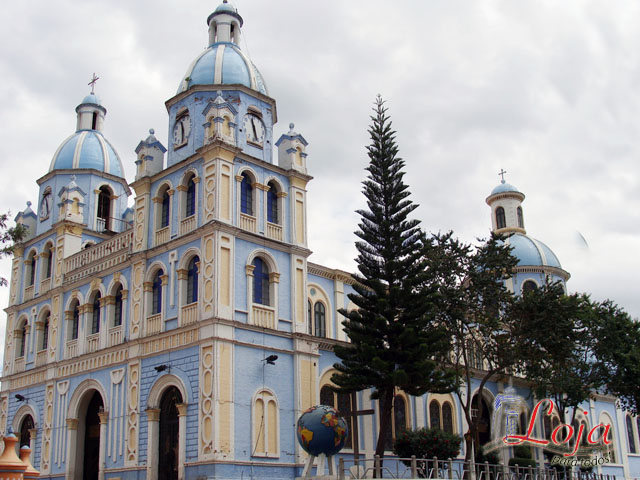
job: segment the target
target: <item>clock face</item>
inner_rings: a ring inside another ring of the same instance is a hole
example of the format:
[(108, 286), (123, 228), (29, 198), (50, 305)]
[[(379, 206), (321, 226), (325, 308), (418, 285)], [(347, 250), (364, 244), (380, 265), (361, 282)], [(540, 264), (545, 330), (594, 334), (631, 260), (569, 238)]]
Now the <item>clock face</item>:
[(246, 136), (247, 141), (255, 144), (262, 145), (264, 141), (265, 132), (265, 128), (260, 118), (253, 114), (249, 114), (244, 117), (244, 128)]
[(173, 131), (173, 141), (175, 147), (181, 146), (187, 143), (191, 127), (190, 122), (190, 117), (187, 115), (183, 115), (176, 120)]

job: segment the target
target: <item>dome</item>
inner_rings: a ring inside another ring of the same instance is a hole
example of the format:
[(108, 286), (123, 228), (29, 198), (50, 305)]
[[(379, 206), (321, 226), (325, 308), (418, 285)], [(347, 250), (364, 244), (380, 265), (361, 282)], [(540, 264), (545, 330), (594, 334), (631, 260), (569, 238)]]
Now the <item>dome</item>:
[(215, 9), (214, 13), (226, 13), (235, 14), (237, 13), (235, 8), (230, 4), (225, 1), (221, 4)]
[(101, 132), (94, 130), (80, 130), (69, 137), (62, 143), (54, 155), (50, 165), (49, 171), (60, 169), (93, 169), (120, 177), (124, 178), (124, 171), (121, 159), (113, 147), (104, 137)]
[(267, 89), (261, 74), (248, 57), (234, 44), (230, 42), (217, 42), (206, 49), (191, 65), (187, 71), (177, 93), (184, 92), (194, 85), (227, 85), (240, 84), (264, 94), (268, 95)]
[(91, 93), (86, 96), (82, 99), (81, 105), (86, 104), (90, 104), (95, 105), (102, 106), (101, 102), (98, 96), (93, 93)]
[(503, 180), (500, 184), (493, 189), (490, 195), (490, 196), (501, 193), (512, 192), (521, 194), (523, 192), (520, 192), (517, 188)]
[(562, 269), (561, 265), (557, 257), (550, 248), (543, 243), (526, 235), (516, 233), (506, 238), (505, 243), (513, 247), (512, 255), (518, 259), (518, 266), (548, 266)]

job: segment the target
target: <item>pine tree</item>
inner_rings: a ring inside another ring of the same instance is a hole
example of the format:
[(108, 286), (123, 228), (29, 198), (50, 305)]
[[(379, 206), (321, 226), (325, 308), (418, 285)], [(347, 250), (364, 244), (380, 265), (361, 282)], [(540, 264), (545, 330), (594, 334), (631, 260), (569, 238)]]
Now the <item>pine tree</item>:
[(339, 371), (331, 378), (343, 391), (357, 391), (372, 388), (372, 397), (380, 400), (380, 429), (375, 454), (383, 457), (386, 442), (390, 436), (392, 407), (397, 387), (412, 395), (421, 395), (428, 391), (443, 392), (452, 390), (452, 376), (443, 367), (450, 346), (446, 336), (435, 321), (434, 303), (429, 290), (424, 288), (426, 271), (421, 249), (426, 240), (417, 220), (408, 217), (417, 207), (409, 198), (410, 192), (403, 180), (405, 163), (398, 155), (395, 136), (382, 99), (379, 95), (376, 100), (370, 133), (368, 177), (363, 183), (363, 192), (367, 200), (367, 209), (357, 211), (361, 218), (356, 234), (360, 240), (356, 242), (358, 273), (353, 275), (356, 282), (353, 293), (348, 296), (358, 308), (349, 312), (341, 310), (346, 319), (343, 324), (350, 341), (348, 345), (335, 347), (335, 353), (342, 361), (334, 366)]

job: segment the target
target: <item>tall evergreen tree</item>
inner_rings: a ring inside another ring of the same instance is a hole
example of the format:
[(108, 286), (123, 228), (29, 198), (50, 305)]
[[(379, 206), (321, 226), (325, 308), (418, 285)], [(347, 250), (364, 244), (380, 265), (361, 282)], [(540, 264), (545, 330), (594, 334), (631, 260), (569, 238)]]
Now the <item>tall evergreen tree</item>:
[(421, 395), (428, 391), (435, 392), (451, 391), (454, 377), (443, 367), (450, 348), (447, 337), (435, 321), (434, 303), (431, 292), (423, 287), (426, 272), (422, 251), (425, 238), (417, 220), (408, 217), (417, 206), (409, 198), (410, 192), (403, 180), (405, 163), (398, 155), (394, 132), (382, 98), (377, 96), (370, 130), (371, 144), (367, 147), (370, 160), (367, 179), (363, 183), (363, 192), (367, 200), (367, 209), (356, 211), (362, 217), (356, 234), (360, 240), (356, 242), (358, 274), (354, 274), (354, 293), (348, 296), (358, 308), (349, 312), (341, 310), (346, 319), (343, 324), (350, 341), (349, 345), (335, 346), (335, 353), (342, 361), (334, 366), (338, 372), (331, 378), (344, 391), (357, 391), (372, 388), (372, 397), (380, 400), (380, 426), (375, 455), (384, 455), (386, 441), (390, 436), (393, 403), (397, 387), (412, 395)]

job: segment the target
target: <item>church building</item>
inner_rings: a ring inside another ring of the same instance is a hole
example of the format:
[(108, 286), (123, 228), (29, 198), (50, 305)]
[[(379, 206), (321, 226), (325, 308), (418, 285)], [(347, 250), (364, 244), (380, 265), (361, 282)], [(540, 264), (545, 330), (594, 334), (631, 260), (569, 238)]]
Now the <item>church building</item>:
[[(225, 0), (207, 19), (209, 46), (192, 61), (173, 96), (167, 101), (169, 145), (161, 145), (151, 129), (132, 154), (121, 157), (103, 133), (108, 111), (92, 88), (76, 108), (76, 131), (61, 143), (38, 184), (39, 197), (15, 218), (29, 228), (27, 240), (16, 246), (12, 267), (0, 401), (0, 434), (12, 430), (32, 451), (32, 462), (44, 478), (101, 479), (294, 478), (301, 474), (306, 456), (296, 441), (295, 422), (304, 410), (319, 403), (332, 405), (342, 412), (373, 410), (374, 414), (349, 417), (350, 436), (341, 456), (372, 458), (378, 426), (378, 406), (367, 391), (349, 395), (332, 392), (333, 345), (347, 341), (338, 310), (355, 308), (348, 298), (353, 282), (349, 273), (312, 263), (308, 240), (307, 185), (312, 180), (313, 160), (306, 155), (307, 140), (290, 124), (287, 132), (273, 139), (278, 110), (257, 67), (239, 47), (244, 18)], [(540, 286), (548, 278), (565, 282), (570, 278), (550, 248), (526, 234), (522, 205), (525, 195), (503, 180), (487, 198), (494, 231), (512, 234), (508, 240), (520, 262), (508, 286), (516, 293)], [(597, 467), (597, 472), (629, 477), (640, 475), (640, 421), (615, 408), (615, 399), (602, 396), (589, 402), (578, 422), (612, 424), (614, 463)], [(433, 426), (463, 435), (468, 429), (455, 394), (435, 394), (413, 397), (398, 391), (394, 401), (393, 434), (405, 427)], [(491, 434), (494, 399), (508, 387), (494, 382), (482, 398), (487, 440)], [(123, 158), (137, 165), (133, 183), (124, 178)], [(526, 384), (514, 380), (513, 387), (526, 399)], [(526, 404), (521, 414), (527, 416), (533, 405)]]

